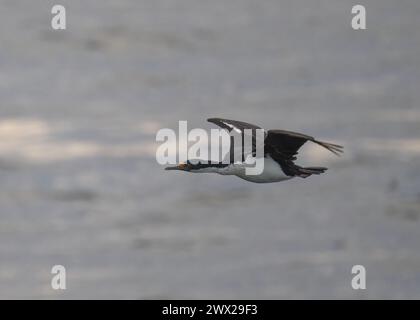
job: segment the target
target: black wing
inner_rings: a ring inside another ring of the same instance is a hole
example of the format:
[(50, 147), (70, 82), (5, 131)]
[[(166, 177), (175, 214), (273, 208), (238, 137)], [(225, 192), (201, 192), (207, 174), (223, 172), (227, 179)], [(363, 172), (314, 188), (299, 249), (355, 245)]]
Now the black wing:
[(317, 140), (314, 137), (299, 133), (283, 130), (269, 130), (266, 137), (264, 142), (266, 148), (271, 148), (275, 152), (282, 154), (286, 157), (290, 159), (295, 159), (294, 155), (295, 156), (302, 145), (309, 141), (313, 142), (327, 149), (338, 156), (344, 151), (342, 146)]
[[(240, 121), (218, 118), (210, 118), (206, 121), (213, 123), (222, 128), (230, 132), (234, 131), (236, 134), (240, 134), (242, 138), (242, 151), (244, 150), (244, 137), (245, 133), (244, 130), (247, 129), (251, 130), (252, 136), (252, 154), (256, 155), (255, 154), (256, 146), (256, 130), (261, 128), (253, 124), (248, 123)], [(234, 148), (235, 150), (234, 141), (234, 136), (230, 135), (230, 162), (232, 163), (235, 161), (234, 156)], [(245, 159), (245, 154), (242, 152), (242, 161), (246, 160)]]
[(283, 130), (269, 130), (265, 139), (265, 153), (268, 153), (275, 161), (279, 163), (283, 170), (288, 175), (293, 176), (298, 175), (304, 177), (308, 176), (308, 174), (319, 174), (326, 170), (326, 168), (303, 168), (293, 163), (300, 148), (308, 141), (310, 141), (322, 146), (338, 156), (343, 152), (343, 146), (316, 140), (314, 137), (299, 133)]

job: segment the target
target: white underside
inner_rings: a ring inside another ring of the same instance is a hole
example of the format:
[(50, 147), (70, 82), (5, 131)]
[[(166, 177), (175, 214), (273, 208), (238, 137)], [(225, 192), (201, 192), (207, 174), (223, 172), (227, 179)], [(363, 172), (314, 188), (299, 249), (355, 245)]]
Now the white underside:
[(250, 165), (243, 163), (235, 163), (223, 168), (209, 168), (204, 170), (200, 170), (200, 172), (212, 172), (217, 173), (223, 175), (234, 175), (245, 180), (256, 183), (264, 183), (277, 182), (291, 179), (292, 177), (285, 175), (278, 163), (274, 161), (271, 157), (267, 156), (264, 160), (264, 168), (261, 174), (255, 175), (246, 174), (246, 167), (249, 167)]

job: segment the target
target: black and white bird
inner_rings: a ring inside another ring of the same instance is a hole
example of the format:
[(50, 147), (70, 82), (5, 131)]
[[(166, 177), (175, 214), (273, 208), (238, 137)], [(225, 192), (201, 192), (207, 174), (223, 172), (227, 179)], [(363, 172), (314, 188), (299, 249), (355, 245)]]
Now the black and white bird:
[[(233, 156), (235, 147), (233, 138), (231, 137), (229, 157), (228, 161), (216, 163), (208, 161), (188, 161), (173, 167), (167, 167), (166, 170), (179, 170), (197, 173), (217, 173), (223, 175), (234, 175), (251, 182), (260, 183), (265, 183), (276, 182), (290, 179), (296, 177), (306, 178), (314, 174), (318, 175), (325, 172), (328, 169), (324, 167), (302, 167), (295, 164), (294, 162), (299, 149), (308, 141), (315, 143), (325, 148), (338, 156), (343, 152), (343, 147), (339, 145), (320, 141), (311, 136), (299, 133), (283, 130), (264, 130), (264, 164), (263, 171), (257, 175), (252, 175), (246, 174), (247, 161), (247, 157), (255, 155), (255, 148), (252, 149), (252, 153), (242, 155), (242, 161), (235, 161)], [(252, 132), (253, 142), (255, 145), (256, 137), (256, 129), (263, 129), (255, 125), (240, 121), (217, 118), (211, 118), (206, 120), (215, 124), (229, 132), (234, 131), (241, 134), (243, 139), (245, 132)]]

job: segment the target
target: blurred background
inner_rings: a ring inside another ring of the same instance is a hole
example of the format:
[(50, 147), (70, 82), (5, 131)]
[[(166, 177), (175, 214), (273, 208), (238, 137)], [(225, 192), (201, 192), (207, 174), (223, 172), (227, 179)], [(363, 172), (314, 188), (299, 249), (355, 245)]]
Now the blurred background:
[[(178, 298), (321, 299), (420, 298), (420, 2), (416, 0), (365, 0), (368, 30), (354, 31), (351, 27), (353, 1), (301, 0), (288, 1), (222, 0), (88, 1), (76, 0), (0, 0), (0, 298), (86, 299), (91, 298)], [(252, 184), (238, 178), (164, 171), (155, 159), (155, 132), (164, 127), (178, 129), (178, 120), (188, 120), (189, 128), (213, 128), (205, 120), (209, 117), (225, 117), (254, 123), (266, 128), (298, 131), (345, 146), (345, 155), (339, 159), (317, 147), (306, 146), (301, 160), (306, 164), (330, 167), (326, 175), (266, 185)], [(59, 263), (67, 267), (67, 291), (54, 291), (51, 287), (51, 267)], [(56, 31), (51, 28), (51, 7), (57, 3), (66, 6), (68, 30)], [(367, 289), (355, 291), (351, 286), (351, 268), (360, 263), (367, 269)]]

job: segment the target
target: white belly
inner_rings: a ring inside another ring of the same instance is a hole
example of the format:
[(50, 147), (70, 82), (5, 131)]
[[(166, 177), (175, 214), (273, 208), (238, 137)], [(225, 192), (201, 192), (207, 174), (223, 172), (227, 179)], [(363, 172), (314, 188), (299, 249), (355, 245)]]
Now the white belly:
[(231, 165), (224, 169), (224, 172), (219, 172), (220, 174), (229, 175), (235, 175), (243, 179), (251, 182), (260, 183), (264, 183), (277, 182), (291, 179), (292, 177), (285, 175), (278, 163), (274, 161), (271, 157), (267, 156), (264, 160), (264, 168), (261, 174), (255, 175), (246, 174), (246, 165), (242, 163), (236, 163)]

